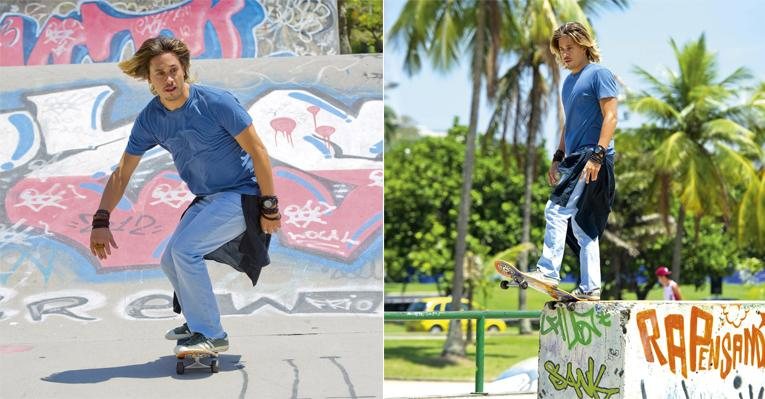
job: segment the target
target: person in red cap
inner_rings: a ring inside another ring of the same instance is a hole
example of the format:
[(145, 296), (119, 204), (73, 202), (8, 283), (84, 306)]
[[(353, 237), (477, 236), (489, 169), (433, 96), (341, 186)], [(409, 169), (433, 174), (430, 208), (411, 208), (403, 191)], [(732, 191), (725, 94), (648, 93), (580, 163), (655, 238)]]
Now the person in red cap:
[(658, 282), (663, 286), (663, 292), (664, 300), (671, 301), (678, 300), (676, 301), (682, 300), (682, 294), (681, 296), (679, 285), (674, 281), (668, 277), (671, 273), (668, 268), (664, 266), (659, 266), (655, 273), (658, 278)]

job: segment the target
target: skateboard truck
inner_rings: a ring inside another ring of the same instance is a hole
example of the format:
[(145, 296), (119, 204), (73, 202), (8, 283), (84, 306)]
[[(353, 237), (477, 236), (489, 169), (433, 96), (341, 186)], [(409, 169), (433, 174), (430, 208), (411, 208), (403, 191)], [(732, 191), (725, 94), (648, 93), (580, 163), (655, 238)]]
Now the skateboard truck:
[[(179, 375), (183, 374), (188, 369), (209, 369), (213, 373), (219, 373), (219, 358), (217, 353), (192, 352), (194, 353), (181, 353), (177, 354), (176, 373)], [(208, 365), (200, 360), (206, 358), (210, 358), (210, 364)], [(187, 365), (185, 361), (186, 358), (190, 358), (194, 361)]]
[(519, 282), (515, 281), (501, 280), (500, 283), (500, 288), (503, 289), (508, 289), (511, 287), (519, 287), (523, 289), (527, 289), (528, 287), (528, 282), (524, 281)]

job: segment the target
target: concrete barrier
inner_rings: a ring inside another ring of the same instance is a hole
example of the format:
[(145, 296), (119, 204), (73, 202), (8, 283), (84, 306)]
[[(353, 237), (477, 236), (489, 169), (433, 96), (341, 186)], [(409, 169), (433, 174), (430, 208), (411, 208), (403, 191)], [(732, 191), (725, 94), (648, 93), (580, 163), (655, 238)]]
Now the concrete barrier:
[(542, 313), (540, 327), (539, 385), (538, 398), (762, 398), (765, 390), (765, 302), (650, 302), (603, 301), (599, 302), (581, 302), (568, 306), (551, 302)]

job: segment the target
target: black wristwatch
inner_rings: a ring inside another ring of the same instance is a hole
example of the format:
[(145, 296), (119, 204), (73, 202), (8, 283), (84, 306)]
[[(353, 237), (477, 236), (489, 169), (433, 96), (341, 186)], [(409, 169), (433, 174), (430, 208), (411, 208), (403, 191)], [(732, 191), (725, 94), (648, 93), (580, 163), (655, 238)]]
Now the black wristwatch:
[(278, 208), (278, 200), (276, 196), (263, 196), (261, 200), (261, 205), (262, 209), (273, 209)]
[(590, 160), (591, 160), (601, 165), (605, 157), (605, 153), (606, 149), (601, 145), (597, 145), (592, 154), (590, 158)]

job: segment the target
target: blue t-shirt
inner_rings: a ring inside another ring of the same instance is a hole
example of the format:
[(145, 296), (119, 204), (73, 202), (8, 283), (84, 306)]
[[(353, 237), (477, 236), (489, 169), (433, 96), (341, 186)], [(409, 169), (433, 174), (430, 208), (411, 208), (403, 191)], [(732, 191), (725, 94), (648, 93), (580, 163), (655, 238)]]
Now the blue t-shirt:
[[(564, 81), (562, 91), (562, 98), (565, 114), (565, 153), (570, 154), (576, 152), (583, 147), (597, 145), (600, 137), (603, 119), (599, 101), (602, 99), (617, 96), (618, 90), (614, 76), (609, 70), (598, 64), (590, 63), (577, 73), (570, 74)], [(613, 152), (613, 139), (608, 146), (609, 152)]]
[(157, 96), (140, 112), (133, 126), (126, 150), (127, 153), (140, 156), (158, 144), (170, 153), (181, 178), (188, 186), (191, 192), (197, 196), (206, 195), (224, 191), (231, 191), (243, 194), (258, 194), (259, 190), (255, 178), (251, 159), (234, 138), (253, 122), (251, 117), (232, 94), (226, 91), (210, 87), (194, 84), (190, 86), (189, 97), (182, 107), (172, 111), (166, 110)]

